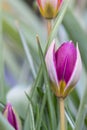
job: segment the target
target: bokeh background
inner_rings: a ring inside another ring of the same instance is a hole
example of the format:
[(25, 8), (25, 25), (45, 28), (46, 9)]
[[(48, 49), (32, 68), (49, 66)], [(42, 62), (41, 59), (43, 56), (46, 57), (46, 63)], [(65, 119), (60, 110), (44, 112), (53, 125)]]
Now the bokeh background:
[[(37, 71), (39, 62), (37, 61), (39, 60), (38, 55), (36, 41), (35, 36), (36, 38), (36, 34), (39, 34), (41, 40), (41, 44), (43, 49), (44, 50), (46, 43), (46, 38), (47, 34), (46, 27), (46, 22), (41, 16), (38, 10), (35, 0), (4, 0), (2, 1), (3, 21), (3, 27), (2, 25), (3, 33), (3, 40), (4, 56), (5, 78), (5, 85), (11, 87), (19, 83), (28, 85), (28, 84), (32, 83), (32, 80), (33, 76), (31, 71), (27, 60), (26, 55), (23, 48), (20, 37), (17, 32), (16, 23), (16, 21), (18, 21), (22, 30), (23, 30), (23, 33), (26, 38), (27, 43), (30, 48), (30, 50), (35, 66), (36, 71)], [(87, 33), (87, 1), (85, 0), (76, 0), (78, 1), (72, 0), (74, 1), (70, 1), (70, 9), (72, 9), (76, 19), (81, 26), (82, 30), (84, 30), (85, 33)], [(61, 43), (69, 39), (68, 35), (63, 25), (61, 24), (59, 29), (58, 32), (57, 36), (60, 42)], [(79, 38), (77, 41), (74, 42), (78, 42)], [(84, 40), (83, 43), (81, 44), (84, 44)], [(70, 20), (69, 18), (68, 21)]]
[[(38, 50), (36, 39), (36, 35), (38, 34), (40, 38), (41, 46), (44, 53), (47, 41), (47, 22), (40, 14), (35, 0), (2, 0), (0, 4), (0, 102), (6, 103), (6, 100), (10, 100), (13, 104), (21, 118), (25, 118), (25, 112), (24, 114), (23, 110), (27, 109), (25, 108), (27, 103), (25, 100), (24, 89), (31, 87), (35, 80), (38, 72), (41, 61), (40, 60)], [(79, 113), (83, 113), (82, 115), (78, 114), (77, 118), (82, 117), (83, 117), (84, 113), (84, 106), (87, 110), (87, 100), (86, 102), (87, 94), (87, 0), (70, 0), (68, 9), (67, 10), (62, 22), (57, 30), (57, 33), (55, 37), (58, 44), (58, 46), (63, 43), (62, 42), (66, 41), (71, 40), (76, 44), (78, 42), (79, 47), (81, 54), (83, 66), (82, 68), (82, 72), (80, 80), (76, 86), (75, 90), (70, 94), (68, 100), (65, 102), (68, 102), (68, 108), (70, 113), (72, 117), (72, 119), (69, 116), (69, 124), (71, 120), (74, 122), (79, 109)], [(80, 122), (84, 125), (83, 130), (87, 130), (87, 112), (86, 111), (83, 122), (79, 121)], [(20, 29), (22, 33), (22, 37), (20, 37), (20, 35), (18, 31), (18, 29)], [(25, 106), (20, 113), (20, 107)], [(72, 123), (70, 124), (69, 130), (73, 127)], [(17, 89), (10, 93), (10, 91), (14, 89), (15, 88)], [(55, 23), (56, 19), (53, 21), (53, 25)], [(23, 87), (22, 91), (19, 89)], [(17, 104), (21, 102), (20, 106)], [(19, 100), (17, 103), (17, 98)], [(12, 101), (15, 99), (16, 101)], [(20, 95), (22, 94), (23, 96)]]

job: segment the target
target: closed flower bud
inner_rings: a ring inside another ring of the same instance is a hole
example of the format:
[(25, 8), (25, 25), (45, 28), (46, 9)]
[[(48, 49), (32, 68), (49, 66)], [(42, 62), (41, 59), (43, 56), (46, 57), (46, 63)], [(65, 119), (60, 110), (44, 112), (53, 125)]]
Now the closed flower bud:
[(12, 125), (15, 130), (21, 130), (21, 124), (20, 120), (18, 116), (15, 112), (15, 111), (10, 103), (9, 102), (6, 106), (4, 111), (3, 114), (6, 118), (10, 124), (11, 125)]
[(69, 41), (71, 42), (66, 42), (62, 44), (59, 48), (60, 49), (55, 50), (55, 41), (53, 41), (49, 48), (47, 52), (46, 57), (45, 59), (48, 72), (50, 78), (52, 83), (52, 88), (56, 96), (63, 98), (65, 98), (76, 84), (80, 76), (82, 63), (81, 62), (81, 58), (78, 46), (78, 45), (77, 43), (76, 48), (73, 43), (73, 42)]
[(40, 11), (43, 17), (48, 18), (46, 19), (51, 19), (55, 17), (56, 17), (57, 14), (59, 10), (62, 3), (62, 0), (37, 0), (37, 3)]

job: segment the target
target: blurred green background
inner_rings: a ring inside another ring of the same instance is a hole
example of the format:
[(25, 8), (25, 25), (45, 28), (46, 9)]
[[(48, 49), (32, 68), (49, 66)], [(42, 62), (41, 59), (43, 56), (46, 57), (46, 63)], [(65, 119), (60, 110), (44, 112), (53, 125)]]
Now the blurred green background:
[[(30, 53), (34, 63), (36, 73), (38, 69), (38, 64), (39, 64), (38, 60), (39, 60), (37, 52), (36, 38), (35, 38), (37, 33), (38, 34), (41, 40), (41, 44), (43, 51), (46, 45), (46, 38), (47, 36), (46, 25), (47, 27), (46, 22), (40, 15), (36, 4), (36, 1), (32, 0), (15, 0), (15, 2), (12, 0), (3, 0), (2, 3), (2, 13), (3, 11), (2, 19), (3, 25), (2, 23), (3, 41), (3, 47), (1, 48), (4, 48), (4, 56), (5, 78), (5, 85), (8, 86), (13, 86), (19, 83), (27, 85), (33, 82), (32, 78), (34, 78), (30, 69), (26, 56), (20, 37), (18, 33), (16, 25), (16, 21), (18, 21), (21, 28), (26, 39), (28, 45), (30, 49)], [(86, 30), (87, 26), (87, 4), (86, 0), (80, 1), (82, 0), (73, 1), (75, 0), (71, 1), (70, 2), (69, 6), (72, 11), (73, 9), (74, 16), (71, 16), (70, 12), (67, 13), (61, 25), (58, 30), (57, 37), (55, 37), (59, 39), (60, 43), (64, 42), (66, 40), (70, 39), (76, 42), (79, 42), (79, 37), (80, 39), (81, 45), (85, 46), (87, 44), (83, 42), (87, 42), (86, 37), (85, 35), (85, 39), (82, 39), (80, 35), (81, 35), (81, 32), (78, 33), (77, 31), (82, 31), (80, 30), (75, 30), (77, 29), (75, 23), (73, 23), (73, 18), (75, 15), (75, 21), (79, 23), (82, 30), (85, 34), (86, 36), (87, 28)], [(84, 50), (84, 46), (79, 48), (83, 48), (81, 51), (85, 51)], [(70, 16), (71, 18), (66, 18)], [(82, 52), (85, 53), (86, 56), (86, 52)]]
[[(1, 9), (0, 12), (0, 30), (1, 28), (0, 35), (0, 87), (0, 101), (4, 103), (5, 103), (7, 95), (7, 91), (8, 92), (13, 88), (29, 88), (34, 82), (36, 78), (39, 68), (41, 62), (39, 56), (36, 40), (36, 35), (38, 34), (40, 38), (42, 50), (44, 51), (46, 46), (47, 40), (47, 21), (42, 18), (38, 10), (36, 3), (36, 1), (30, 0), (2, 0), (0, 4)], [(82, 129), (85, 130), (87, 129), (87, 110), (85, 116), (84, 115), (84, 108), (87, 109), (87, 100), (86, 102), (87, 94), (87, 74), (86, 76), (87, 70), (87, 0), (70, 0), (69, 3), (68, 8), (60, 25), (56, 30), (57, 33), (56, 33), (55, 37), (58, 42), (58, 47), (62, 42), (66, 41), (71, 40), (76, 44), (77, 41), (78, 43), (81, 54), (83, 66), (80, 80), (75, 89), (69, 96), (69, 97), (66, 101), (68, 105), (66, 105), (69, 110), (70, 114), (75, 122), (76, 118), (76, 114), (78, 113), (77, 120), (77, 124), (81, 124), (76, 126), (81, 129), (75, 129), (78, 130)], [(22, 116), (18, 106), (13, 103), (21, 117), (24, 118), (25, 114)], [(22, 40), (18, 31), (18, 25), (21, 30), (24, 39), (23, 38)], [(11, 100), (9, 95), (13, 96), (10, 94), (8, 94), (8, 98), (13, 102), (14, 99)], [(82, 118), (82, 116), (84, 121), (78, 120), (78, 118)], [(53, 22), (53, 26), (55, 24), (56, 20), (56, 18)], [(21, 93), (21, 90), (17, 90), (17, 92)], [(69, 126), (70, 126), (70, 130), (72, 126), (72, 122)], [(69, 116), (69, 124), (71, 119)], [(23, 40), (24, 40), (25, 44), (23, 44)], [(71, 106), (71, 108), (68, 107)], [(14, 94), (13, 97), (15, 96)], [(26, 101), (25, 102), (27, 105)]]

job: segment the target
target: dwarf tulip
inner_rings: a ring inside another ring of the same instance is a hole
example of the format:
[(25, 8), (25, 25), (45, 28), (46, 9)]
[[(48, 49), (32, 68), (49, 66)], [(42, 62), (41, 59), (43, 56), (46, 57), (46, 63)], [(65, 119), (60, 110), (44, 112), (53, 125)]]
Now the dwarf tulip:
[(12, 125), (15, 130), (21, 130), (21, 124), (18, 116), (15, 112), (11, 104), (9, 102), (6, 106), (4, 111), (3, 114), (11, 125)]
[(79, 78), (81, 70), (81, 58), (78, 46), (78, 45), (77, 43), (76, 48), (73, 43), (73, 42), (69, 41), (71, 42), (66, 42), (62, 44), (59, 48), (60, 49), (55, 50), (55, 41), (53, 41), (49, 48), (47, 52), (46, 57), (45, 59), (48, 72), (50, 78), (52, 82), (52, 88), (54, 92), (56, 95), (56, 96), (60, 97), (65, 98), (75, 85), (77, 82)]
[(55, 17), (56, 17), (57, 14), (59, 10), (62, 3), (62, 0), (37, 0), (37, 3), (40, 11), (43, 17), (48, 18), (46, 19), (51, 19)]

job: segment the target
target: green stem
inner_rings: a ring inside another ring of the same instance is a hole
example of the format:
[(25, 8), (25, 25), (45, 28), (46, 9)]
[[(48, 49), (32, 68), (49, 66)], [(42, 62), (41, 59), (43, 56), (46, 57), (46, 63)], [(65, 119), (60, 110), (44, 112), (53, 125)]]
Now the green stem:
[(48, 36), (48, 39), (51, 32), (52, 28), (51, 20), (48, 20), (47, 22), (47, 26)]
[(60, 111), (60, 126), (61, 130), (65, 130), (65, 117), (64, 110), (65, 112), (64, 107), (64, 99), (62, 98), (59, 99)]

